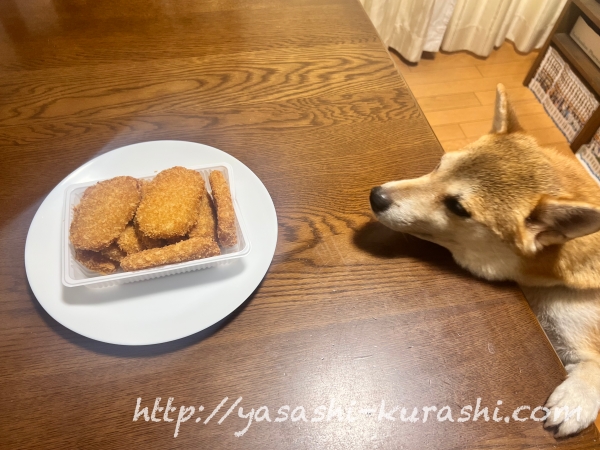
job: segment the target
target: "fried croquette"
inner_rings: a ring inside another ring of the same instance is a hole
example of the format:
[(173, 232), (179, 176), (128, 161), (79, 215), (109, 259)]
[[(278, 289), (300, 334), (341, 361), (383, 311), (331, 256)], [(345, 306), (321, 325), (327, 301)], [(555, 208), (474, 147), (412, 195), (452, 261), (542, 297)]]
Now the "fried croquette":
[(163, 240), (162, 240), (164, 243), (164, 245), (171, 245), (188, 239), (188, 235), (184, 236), (180, 236)]
[(214, 256), (220, 255), (220, 250), (217, 244), (212, 239), (196, 238), (192, 238), (178, 243), (159, 248), (150, 249), (129, 255), (121, 260), (121, 268), (125, 271), (141, 270), (167, 264), (171, 264)]
[(98, 251), (109, 246), (123, 231), (134, 215), (141, 199), (141, 195), (137, 179), (127, 176), (120, 176), (96, 184), (86, 189), (79, 203), (74, 209), (73, 219), (70, 228), (70, 240), (76, 249)]
[(207, 190), (205, 192), (201, 200), (200, 212), (196, 224), (189, 233), (189, 237), (192, 238), (197, 237), (210, 238), (215, 241), (217, 240), (216, 231), (216, 224), (214, 206), (212, 199)]
[(141, 232), (137, 226), (135, 226), (135, 230), (140, 241), (144, 249), (150, 249), (164, 246), (167, 242), (163, 239), (157, 239), (151, 238), (145, 235)]
[(196, 223), (200, 207), (200, 200), (205, 189), (204, 183), (201, 175), (196, 171), (180, 167), (174, 167), (161, 172), (150, 182), (144, 185), (144, 194), (137, 211), (135, 221), (140, 230), (145, 236), (155, 239), (167, 239), (186, 235)]
[(148, 180), (141, 179), (139, 180), (140, 190), (142, 197), (145, 195), (147, 186), (150, 184), (150, 181)]
[(213, 197), (216, 209), (217, 223), (217, 237), (218, 243), (224, 247), (231, 247), (237, 243), (235, 214), (230, 190), (223, 174), (219, 170), (215, 170), (210, 173), (209, 178)]
[(119, 236), (116, 242), (120, 249), (128, 255), (129, 254), (136, 253), (146, 249), (160, 247), (166, 243), (162, 240), (154, 239), (146, 237), (132, 224), (128, 224), (123, 232)]
[(118, 262), (114, 261), (103, 255), (97, 252), (86, 250), (81, 250), (75, 249), (75, 259), (85, 267), (93, 271), (106, 275), (116, 272), (119, 266)]
[(137, 233), (135, 228), (132, 224), (128, 224), (124, 230), (119, 236), (116, 242), (120, 249), (128, 255), (130, 254), (139, 252), (145, 249)]
[(119, 262), (122, 258), (126, 256), (126, 253), (121, 250), (117, 244), (114, 242), (104, 249), (100, 250), (100, 254), (114, 261)]

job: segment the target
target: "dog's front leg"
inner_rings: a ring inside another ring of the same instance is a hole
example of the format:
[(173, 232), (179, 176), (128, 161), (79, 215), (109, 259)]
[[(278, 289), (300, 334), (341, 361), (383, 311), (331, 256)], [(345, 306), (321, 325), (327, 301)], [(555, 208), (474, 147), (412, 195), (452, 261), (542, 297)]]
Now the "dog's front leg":
[(574, 290), (563, 287), (535, 288), (522, 286), (523, 291), (568, 372), (568, 378), (556, 388), (545, 405), (552, 411), (545, 424), (546, 427), (556, 427), (556, 436), (561, 437), (579, 432), (595, 421), (600, 408), (600, 290)]
[(565, 366), (568, 372), (568, 378), (556, 388), (547, 401), (546, 406), (551, 412), (544, 426), (557, 428), (556, 436), (561, 437), (570, 435), (578, 432), (589, 426), (597, 418), (600, 407), (600, 361), (589, 360)]

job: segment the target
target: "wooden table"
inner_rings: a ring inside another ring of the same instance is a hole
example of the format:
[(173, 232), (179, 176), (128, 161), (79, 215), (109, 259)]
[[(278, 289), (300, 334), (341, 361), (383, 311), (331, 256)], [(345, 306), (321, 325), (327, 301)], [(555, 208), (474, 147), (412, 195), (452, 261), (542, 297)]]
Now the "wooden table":
[[(535, 421), (496, 423), (491, 417), (498, 400), (502, 400), (499, 416), (510, 416), (517, 406), (540, 406), (566, 374), (516, 286), (481, 282), (456, 267), (446, 250), (410, 237), (396, 234), (373, 222), (368, 205), (368, 189), (387, 180), (418, 176), (434, 168), (442, 152), (440, 146), (357, 1), (349, 0), (130, 1), (4, 0), (0, 3), (0, 266), (0, 400), (0, 448), (80, 448), (310, 448), (598, 448), (598, 434), (593, 426), (577, 437), (558, 442)], [(174, 342), (146, 347), (120, 347), (89, 340), (59, 325), (42, 309), (28, 287), (22, 255), (29, 224), (45, 196), (61, 179), (92, 157), (127, 144), (154, 139), (181, 139), (215, 146), (239, 158), (261, 178), (273, 198), (279, 219), (279, 240), (271, 268), (254, 295), (231, 316), (211, 329)], [(163, 409), (172, 396), (168, 423), (161, 412), (146, 422), (142, 415), (134, 422), (137, 398), (150, 413), (158, 396)], [(462, 406), (477, 404), (488, 407), (490, 420), (458, 422)], [(417, 423), (403, 422), (396, 406), (419, 409)], [(452, 413), (453, 421), (438, 421), (436, 411), (424, 422), (423, 406)], [(202, 405), (203, 409), (176, 430), (177, 416)], [(242, 436), (249, 419), (238, 416), (254, 410), (253, 422)], [(230, 416), (221, 420), (240, 397)]]

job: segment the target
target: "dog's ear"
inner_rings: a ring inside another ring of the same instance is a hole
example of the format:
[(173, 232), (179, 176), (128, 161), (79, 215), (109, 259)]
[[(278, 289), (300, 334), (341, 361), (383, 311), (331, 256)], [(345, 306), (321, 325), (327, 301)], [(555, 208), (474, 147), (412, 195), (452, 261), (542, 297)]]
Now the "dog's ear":
[(522, 130), (508, 99), (504, 85), (498, 83), (496, 91), (495, 109), (492, 129), (492, 133), (499, 134), (507, 134)]
[(532, 254), (549, 245), (563, 244), (569, 240), (600, 231), (600, 207), (588, 203), (544, 197), (538, 203), (525, 222), (525, 231), (522, 244), (522, 249), (525, 253)]

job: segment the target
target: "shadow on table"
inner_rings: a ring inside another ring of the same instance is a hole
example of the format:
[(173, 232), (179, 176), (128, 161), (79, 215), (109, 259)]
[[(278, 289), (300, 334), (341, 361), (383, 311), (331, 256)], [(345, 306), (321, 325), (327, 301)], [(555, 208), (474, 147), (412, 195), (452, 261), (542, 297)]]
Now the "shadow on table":
[[(438, 245), (415, 237), (410, 235), (394, 231), (379, 222), (372, 221), (367, 223), (355, 232), (354, 239), (354, 244), (359, 248), (377, 257), (389, 259), (407, 257), (419, 259), (438, 266), (442, 266), (447, 267), (456, 266), (449, 251)], [(458, 268), (458, 271), (463, 271)]]
[(70, 330), (59, 323), (48, 314), (36, 299), (29, 285), (27, 287), (35, 309), (51, 329), (65, 340), (75, 345), (82, 347), (87, 350), (101, 354), (119, 357), (133, 358), (138, 357), (152, 357), (177, 351), (196, 344), (202, 341), (215, 333), (225, 327), (237, 317), (253, 299), (262, 284), (262, 280), (261, 283), (247, 299), (234, 311), (226, 317), (213, 325), (199, 332), (184, 338), (169, 342), (160, 344), (137, 346), (118, 345), (100, 342), (80, 335)]
[(443, 247), (407, 234), (394, 231), (376, 221), (366, 223), (356, 231), (353, 240), (357, 247), (374, 256), (385, 259), (400, 259), (404, 258), (413, 259), (464, 280), (477, 280), (483, 283), (499, 286), (513, 287), (515, 283), (508, 281), (491, 281), (478, 278), (459, 266), (454, 260), (449, 250)]

